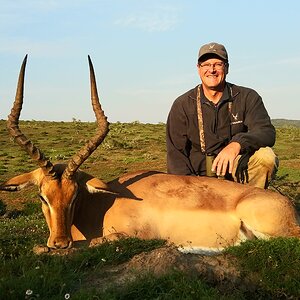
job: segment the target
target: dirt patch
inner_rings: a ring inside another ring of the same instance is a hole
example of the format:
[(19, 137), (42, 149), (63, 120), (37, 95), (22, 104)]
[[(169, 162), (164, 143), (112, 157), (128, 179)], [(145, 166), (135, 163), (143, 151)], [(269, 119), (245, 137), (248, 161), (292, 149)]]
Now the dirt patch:
[(192, 276), (196, 276), (217, 287), (221, 290), (229, 291), (237, 285), (240, 289), (251, 291), (255, 290), (255, 285), (242, 275), (238, 269), (237, 263), (234, 257), (224, 254), (220, 255), (208, 256), (193, 254), (183, 254), (174, 246), (167, 246), (145, 253), (139, 254), (133, 257), (130, 261), (117, 266), (107, 266), (102, 269), (95, 272), (87, 278), (83, 285), (103, 291), (111, 287), (121, 287), (139, 278), (144, 274), (151, 273), (157, 276), (163, 275), (172, 271), (179, 271)]

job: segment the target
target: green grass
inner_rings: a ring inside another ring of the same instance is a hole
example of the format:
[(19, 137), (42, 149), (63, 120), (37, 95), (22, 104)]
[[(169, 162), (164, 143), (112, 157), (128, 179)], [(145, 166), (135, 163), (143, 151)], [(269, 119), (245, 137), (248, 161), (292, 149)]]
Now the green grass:
[[(150, 251), (165, 244), (165, 241), (155, 240), (142, 241), (133, 238), (104, 244), (98, 247), (87, 249), (63, 256), (46, 254), (38, 256), (34, 255), (29, 249), (26, 251), (26, 242), (19, 243), (17, 248), (23, 248), (23, 251), (8, 257), (2, 255), (0, 266), (0, 299), (24, 299), (27, 291), (32, 291), (32, 297), (39, 295), (39, 298), (46, 299), (63, 299), (64, 295), (69, 294), (73, 296), (81, 293), (82, 284), (87, 276), (93, 272), (97, 272), (107, 265), (113, 265), (122, 263), (128, 260), (138, 253)], [(84, 289), (91, 295), (89, 284)], [(33, 240), (40, 241), (37, 237), (32, 237)]]
[[(299, 239), (273, 239), (269, 241), (249, 241), (238, 247), (229, 248), (226, 254), (235, 261), (241, 273), (241, 282), (250, 282), (248, 286), (240, 282), (212, 281), (197, 273), (193, 274), (179, 270), (158, 274), (142, 272), (133, 280), (115, 286), (111, 270), (124, 264), (134, 256), (165, 245), (165, 241), (156, 240), (148, 241), (129, 239), (106, 243), (97, 247), (86, 249), (81, 249), (63, 256), (47, 254), (35, 255), (32, 250), (35, 245), (45, 244), (48, 236), (48, 230), (37, 195), (37, 189), (34, 187), (18, 193), (10, 193), (0, 192), (0, 299), (62, 299), (70, 297), (70, 299), (256, 299), (299, 298), (300, 282), (300, 250)], [(165, 124), (142, 124), (134, 121), (133, 123), (111, 123), (109, 134), (102, 145), (91, 155), (81, 168), (97, 177), (107, 181), (127, 172), (143, 169), (166, 171), (165, 136)], [(96, 126), (95, 122), (85, 123), (74, 119), (73, 122), (55, 122), (21, 121), (20, 126), (23, 132), (55, 162), (68, 160), (95, 132)], [(300, 193), (299, 188), (300, 174), (299, 127), (285, 126), (277, 128), (277, 141), (274, 149), (280, 160), (280, 166), (277, 178), (273, 183), (276, 189), (293, 199), (300, 211)], [(0, 144), (5, 146), (0, 148), (0, 183), (20, 173), (32, 170), (37, 167), (19, 147), (10, 140), (7, 133), (4, 120), (0, 120)], [(100, 283), (106, 280), (114, 285), (104, 288)]]
[(28, 254), (32, 249), (35, 244), (44, 244), (47, 239), (48, 233), (48, 229), (45, 223), (44, 218), (40, 210), (39, 212), (31, 215), (27, 215), (26, 212), (22, 211), (14, 214), (16, 215), (12, 218), (4, 218), (1, 220), (0, 239), (0, 257), (1, 261), (8, 259), (16, 259), (23, 255)]
[[(135, 299), (145, 299), (143, 300), (152, 299), (184, 299), (188, 300), (199, 299), (221, 299), (222, 295), (214, 288), (213, 288), (195, 276), (189, 276), (180, 272), (173, 271), (166, 275), (158, 276), (151, 274), (142, 275), (135, 281), (127, 285), (125, 288), (119, 289), (112, 288), (103, 293), (95, 291), (95, 295), (99, 297), (99, 299), (122, 299), (126, 300)], [(84, 299), (87, 295), (78, 293), (77, 299)]]
[(252, 275), (252, 281), (256, 283), (258, 291), (256, 292), (262, 295), (268, 295), (274, 297), (273, 299), (278, 299), (284, 297), (290, 297), (290, 299), (299, 299), (300, 295), (300, 240), (295, 238), (276, 238), (269, 241), (262, 240), (248, 241), (240, 246), (228, 249), (227, 252), (238, 258), (240, 268), (246, 277), (248, 273)]

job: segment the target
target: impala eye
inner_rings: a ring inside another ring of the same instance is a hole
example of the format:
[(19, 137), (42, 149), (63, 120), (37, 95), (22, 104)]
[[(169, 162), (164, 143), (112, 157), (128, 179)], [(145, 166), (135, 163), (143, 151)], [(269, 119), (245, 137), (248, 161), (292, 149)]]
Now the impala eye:
[(80, 189), (79, 191), (78, 189), (74, 197), (74, 200), (77, 198), (80, 193)]
[(47, 201), (39, 194), (39, 197), (42, 202), (46, 205), (48, 205)]

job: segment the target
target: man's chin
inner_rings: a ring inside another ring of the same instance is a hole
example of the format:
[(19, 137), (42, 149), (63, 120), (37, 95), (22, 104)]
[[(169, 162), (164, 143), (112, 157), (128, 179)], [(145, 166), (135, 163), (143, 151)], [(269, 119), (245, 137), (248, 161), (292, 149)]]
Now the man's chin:
[(208, 89), (216, 91), (222, 91), (224, 90), (224, 86), (226, 86), (222, 83), (218, 82), (206, 82), (205, 84)]

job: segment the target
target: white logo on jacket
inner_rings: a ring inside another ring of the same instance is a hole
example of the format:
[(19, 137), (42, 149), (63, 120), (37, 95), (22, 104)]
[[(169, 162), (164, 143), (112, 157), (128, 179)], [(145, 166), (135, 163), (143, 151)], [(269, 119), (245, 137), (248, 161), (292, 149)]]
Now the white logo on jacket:
[(242, 120), (238, 120), (238, 113), (235, 114), (231, 113), (232, 117), (234, 121), (230, 123), (232, 124), (230, 125), (233, 125), (243, 123), (243, 121)]

